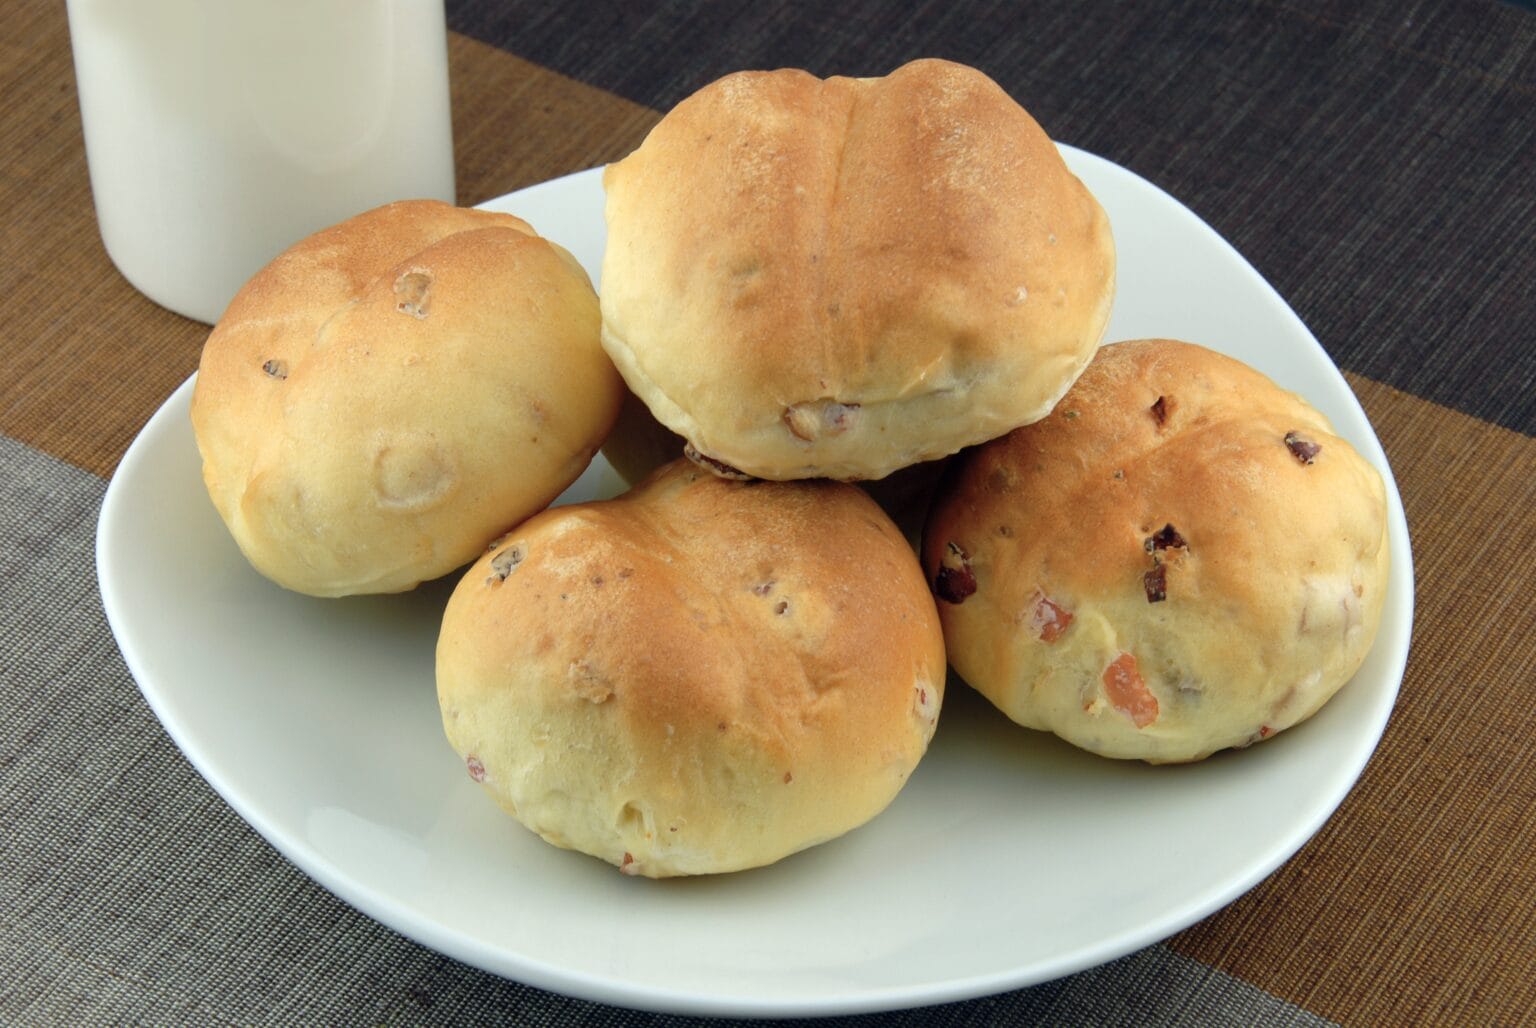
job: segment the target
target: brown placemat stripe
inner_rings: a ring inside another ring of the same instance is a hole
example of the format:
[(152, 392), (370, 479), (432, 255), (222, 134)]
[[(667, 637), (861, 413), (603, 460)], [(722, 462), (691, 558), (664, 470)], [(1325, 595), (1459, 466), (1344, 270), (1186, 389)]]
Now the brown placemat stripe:
[(472, 205), (545, 180), (617, 160), (633, 150), (660, 117), (656, 111), (535, 64), (465, 36), (452, 35), (450, 48), (455, 142), (459, 203)]
[(48, 4), (27, 4), (8, 12), (8, 41), (0, 67), (0, 151), (8, 155), (0, 185), (0, 267), (5, 267), (7, 299), (3, 333), (6, 374), (0, 376), (0, 429), (101, 474), (111, 468), (144, 417), (182, 376), (201, 339), (201, 328), (178, 339), (164, 338), (165, 315), (123, 281), (105, 254), (92, 217), (59, 213), (92, 211), (65, 18)]
[[(12, 155), (0, 180), (0, 264), (11, 278), (3, 335), (7, 374), (0, 375), (0, 431), (98, 475), (109, 475), (148, 415), (195, 369), (208, 327), (162, 310), (132, 288), (111, 264), (91, 217), (60, 217), (58, 211), (92, 211), (66, 22), (43, 5), (26, 5), (15, 35), (36, 45), (5, 47), (0, 84), (8, 102), (0, 107), (0, 151)], [(613, 160), (632, 149), (659, 116), (654, 112), (461, 35), (451, 35), (449, 49), (459, 202), (476, 203), (535, 182)]]
[(1477, 420), (1352, 374), (1349, 378), (1383, 441), (1403, 495), (1415, 555), (1416, 611), (1412, 649), (1398, 704), (1377, 755), (1337, 814), (1294, 860), (1238, 902), (1171, 940), (1172, 947), (1343, 1024), (1516, 1023), (1536, 1008), (1536, 817), (1536, 620), (1530, 600), (1536, 563), (1536, 440)]

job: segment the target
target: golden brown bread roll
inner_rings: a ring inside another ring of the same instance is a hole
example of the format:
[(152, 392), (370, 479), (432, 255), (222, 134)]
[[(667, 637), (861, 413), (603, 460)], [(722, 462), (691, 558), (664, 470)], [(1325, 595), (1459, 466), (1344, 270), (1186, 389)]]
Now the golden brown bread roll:
[(446, 735), (471, 772), (508, 812), (551, 843), (597, 856), (629, 873), (653, 877), (721, 872), (762, 865), (850, 830), (880, 812), (896, 795), (926, 749), (939, 713), (945, 672), (943, 644), (933, 602), (912, 549), (872, 501), (855, 487), (825, 481), (785, 483), (729, 481), (679, 459), (617, 500), (550, 509), (501, 538), (465, 575), (446, 608), (437, 651), (438, 692)]
[(707, 457), (761, 478), (876, 479), (914, 463), (939, 458), (1045, 415), (1088, 361), (1108, 319), (1114, 284), (1114, 248), (1105, 214), (1032, 118), (985, 75), (959, 64), (922, 59), (879, 79), (818, 79), (800, 70), (730, 74), (677, 105), (634, 152), (605, 172), (608, 239), (603, 268), (603, 341), (631, 388), (665, 424)]
[(1019, 724), (1049, 731), (1098, 754), (1160, 762), (1187, 761), (1266, 738), (1310, 716), (1354, 674), (1377, 634), (1387, 580), (1386, 502), (1382, 478), (1310, 405), (1236, 360), (1188, 343), (1151, 339), (1105, 346), (1050, 417), (956, 458), (938, 494), (924, 535), (924, 566), (937, 594), (951, 662), (961, 676)]
[(546, 505), (585, 469), (617, 413), (623, 384), (598, 344), (598, 307), (590, 282), (574, 259), (515, 217), (427, 201), (407, 201), (375, 209), (302, 240), (256, 275), (237, 295), (204, 346), (192, 404), (192, 418), (209, 494), (243, 552), (260, 572), (287, 588), (316, 595), (401, 591), (465, 565), (499, 532)]

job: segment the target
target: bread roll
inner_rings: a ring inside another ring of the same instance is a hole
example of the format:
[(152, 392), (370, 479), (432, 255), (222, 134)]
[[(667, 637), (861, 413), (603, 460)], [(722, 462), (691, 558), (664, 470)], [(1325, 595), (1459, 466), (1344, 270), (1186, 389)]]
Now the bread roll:
[(915, 555), (888, 518), (859, 489), (834, 482), (730, 482), (679, 459), (617, 500), (550, 509), (500, 539), (466, 574), (446, 606), (437, 653), (438, 692), (446, 735), (474, 778), (511, 814), (550, 843), (600, 857), (627, 873), (655, 877), (723, 872), (763, 865), (859, 826), (887, 806), (924, 754), (939, 714), (945, 673), (942, 633)]
[(924, 536), (924, 565), (937, 594), (951, 662), (961, 676), (1019, 724), (1050, 731), (1095, 754), (1160, 762), (1188, 761), (1271, 737), (1315, 713), (1358, 669), (1378, 631), (1388, 574), (1387, 511), (1382, 477), (1309, 404), (1235, 360), (1191, 344), (1151, 339), (1105, 346), (1050, 417), (956, 458), (939, 492)]
[(573, 257), (513, 216), (410, 200), (372, 210), (301, 241), (256, 275), (236, 296), (204, 346), (192, 404), (192, 419), (209, 494), (242, 551), (260, 572), (289, 589), (320, 596), (401, 591), (465, 565), (498, 533), (548, 504), (585, 468), (617, 414), (623, 384), (598, 344), (599, 308), (591, 284)]
[(1106, 215), (1032, 118), (983, 73), (944, 61), (922, 59), (879, 79), (818, 78), (802, 71), (744, 72), (728, 76), (683, 101), (656, 126), (638, 150), (605, 171), (608, 239), (603, 268), (603, 343), (629, 385), (661, 421), (712, 460), (761, 478), (873, 479), (993, 437), (1045, 415), (1086, 364), (1106, 327), (1114, 286), (1114, 252)]

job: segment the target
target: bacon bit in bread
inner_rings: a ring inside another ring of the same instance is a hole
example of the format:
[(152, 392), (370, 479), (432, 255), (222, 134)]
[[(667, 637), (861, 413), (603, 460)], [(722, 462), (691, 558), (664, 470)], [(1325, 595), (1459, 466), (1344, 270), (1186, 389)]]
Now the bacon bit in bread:
[[(1170, 523), (1144, 540), (1144, 549), (1153, 559), (1154, 567), (1143, 574), (1143, 587), (1148, 603), (1163, 602), (1167, 596), (1167, 575), (1165, 559), (1180, 556), (1187, 548), (1187, 543), (1177, 530)], [(1167, 554), (1168, 550), (1181, 551), (1175, 554)]]
[(627, 851), (623, 853), (619, 869), (622, 873), (633, 876), (640, 873), (639, 866), (632, 854)]
[(711, 472), (717, 476), (731, 480), (743, 481), (750, 480), (752, 476), (734, 467), (700, 452), (690, 443), (685, 444), (684, 453), (685, 457), (697, 465)]
[(938, 694), (930, 694), (929, 689), (924, 685), (919, 685), (915, 687), (914, 698), (914, 716), (921, 722), (931, 726), (936, 724), (938, 713)]
[(1030, 625), (1042, 641), (1049, 644), (1055, 642), (1063, 635), (1074, 619), (1074, 614), (1054, 602), (1038, 590), (1035, 595), (1037, 599), (1030, 616)]
[(430, 275), (420, 270), (412, 270), (399, 276), (393, 286), (393, 291), (399, 299), (396, 304), (396, 311), (420, 319), (425, 319), (428, 315), (428, 306), (432, 279)]
[(521, 546), (513, 545), (495, 555), (490, 562), (491, 573), (486, 579), (486, 585), (497, 585), (506, 580), (516, 569), (525, 558), (525, 554)]
[(1296, 459), (1304, 465), (1312, 465), (1321, 450), (1320, 445), (1305, 438), (1293, 430), (1284, 436), (1285, 444)]
[(481, 760), (476, 755), (468, 755), (466, 758), (466, 764), (469, 775), (475, 782), (484, 782), (486, 778), (486, 770)]
[(1245, 749), (1275, 734), (1275, 730), (1271, 727), (1267, 725), (1262, 725), (1259, 730), (1253, 733), (1243, 741), (1234, 745), (1233, 749)]
[(786, 407), (781, 418), (791, 434), (803, 441), (812, 442), (825, 435), (838, 435), (847, 430), (852, 424), (860, 408), (860, 404), (846, 404), (828, 399), (794, 404)]
[(934, 583), (934, 592), (940, 599), (953, 604), (960, 604), (977, 590), (977, 582), (969, 562), (969, 554), (954, 542), (947, 542)]
[(1106, 694), (1112, 705), (1131, 719), (1138, 729), (1143, 728), (1155, 721), (1160, 713), (1156, 698), (1147, 687), (1139, 671), (1135, 657), (1131, 654), (1123, 652), (1107, 666), (1102, 676)]
[(1146, 540), (1144, 545), (1147, 552), (1155, 555), (1168, 549), (1187, 549), (1187, 543), (1176, 529), (1170, 524), (1165, 524), (1165, 526)]

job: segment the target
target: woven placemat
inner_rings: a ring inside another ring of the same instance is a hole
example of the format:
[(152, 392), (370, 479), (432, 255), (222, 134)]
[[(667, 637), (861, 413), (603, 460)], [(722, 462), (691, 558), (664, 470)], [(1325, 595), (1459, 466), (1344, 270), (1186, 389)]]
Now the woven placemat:
[[(1251, 894), (1161, 946), (1087, 974), (1018, 994), (885, 1019), (890, 1022), (1299, 1023), (1312, 1016), (1352, 1023), (1518, 1023), (1536, 1008), (1536, 818), (1536, 618), (1528, 584), (1536, 575), (1536, 321), (1525, 283), (1536, 279), (1536, 14), (1493, 2), (1074, 5), (1024, 9), (992, 2), (919, 7), (703, 4), (676, 11), (459, 1), (448, 4), (460, 202), (471, 203), (622, 156), (674, 100), (728, 69), (796, 64), (824, 72), (879, 73), (909, 57), (936, 53), (980, 65), (1023, 101), (1053, 134), (1124, 164), (1179, 196), (1256, 262), (1342, 365), (1383, 442), (1403, 495), (1416, 557), (1415, 638), (1398, 708), (1360, 784), (1314, 840)], [(207, 327), (167, 313), (134, 292), (114, 271), (95, 235), (62, 5), (27, 4), (12, 13), (1, 49), (1, 257), (11, 276), (0, 381), (0, 628), (0, 868), (0, 1021), (22, 1023), (650, 1022), (504, 982), (424, 950), (339, 904), (266, 847), (185, 765), (138, 697), (102, 621), (90, 565), (94, 519), (104, 479), (156, 405), (193, 371)]]

